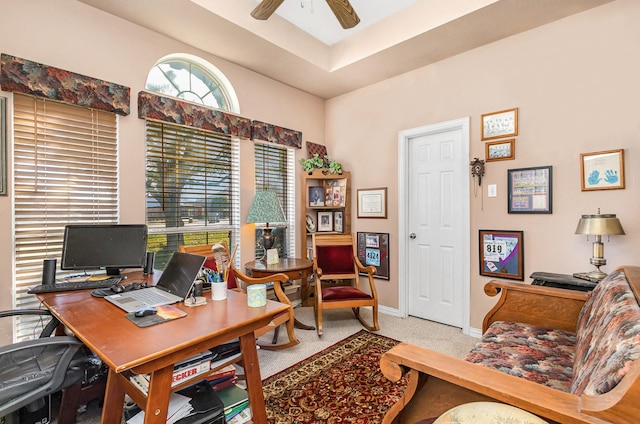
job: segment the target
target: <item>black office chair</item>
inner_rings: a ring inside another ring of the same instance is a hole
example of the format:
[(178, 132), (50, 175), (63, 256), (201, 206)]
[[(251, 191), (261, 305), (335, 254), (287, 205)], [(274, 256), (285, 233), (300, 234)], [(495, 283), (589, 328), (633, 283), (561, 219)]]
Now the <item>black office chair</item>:
[[(33, 309), (0, 311), (0, 318), (21, 315), (38, 315), (51, 318), (38, 339), (24, 341), (0, 347), (0, 418), (41, 399), (46, 396), (62, 390), (62, 404), (71, 405), (78, 404), (78, 396), (88, 361), (83, 344), (74, 337), (66, 336), (50, 337), (60, 322), (46, 310)], [(75, 409), (72, 415), (61, 420), (60, 414), (57, 421), (61, 424), (75, 422)]]

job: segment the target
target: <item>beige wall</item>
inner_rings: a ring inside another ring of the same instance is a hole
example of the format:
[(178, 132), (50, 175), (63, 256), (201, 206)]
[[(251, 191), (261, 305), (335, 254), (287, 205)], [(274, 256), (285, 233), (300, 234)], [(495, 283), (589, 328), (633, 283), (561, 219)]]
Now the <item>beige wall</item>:
[[(144, 121), (137, 118), (137, 93), (143, 89), (147, 74), (157, 60), (170, 53), (187, 53), (199, 56), (219, 68), (231, 82), (236, 91), (243, 116), (302, 131), (305, 140), (320, 141), (324, 140), (324, 100), (295, 89), (203, 52), (72, 0), (58, 0), (54, 2), (39, 0), (2, 1), (2, 24), (0, 28), (1, 52), (98, 78), (122, 84), (131, 88), (131, 115), (119, 118), (121, 149), (121, 215), (123, 223), (145, 222), (145, 188)], [(0, 280), (0, 309), (11, 309), (13, 296), (11, 274), (13, 257), (11, 197), (0, 197), (0, 237), (4, 242), (1, 247), (0, 269), (6, 270)], [(244, 139), (241, 143), (242, 217), (246, 217), (253, 194), (253, 143)], [(253, 246), (253, 225), (244, 225), (241, 232), (243, 246)], [(10, 335), (10, 322), (0, 322), (0, 342)], [(240, 261), (245, 262), (253, 259), (253, 250), (245, 247)], [(307, 151), (301, 148), (296, 154), (299, 159)], [(9, 98), (11, 93), (0, 93)]]
[[(467, 116), (471, 119), (471, 157), (484, 157), (484, 143), (480, 141), (479, 122), (481, 114), (513, 107), (520, 108), (520, 132), (516, 142), (516, 160), (488, 163), (485, 184), (498, 184), (498, 198), (471, 197), (471, 326), (477, 328), (493, 301), (481, 292), (487, 278), (478, 276), (477, 229), (520, 229), (525, 231), (525, 274), (537, 271), (568, 273), (589, 269), (590, 242), (573, 234), (579, 215), (601, 208), (604, 213), (617, 213), (628, 235), (612, 237), (605, 249), (608, 271), (621, 264), (638, 262), (640, 224), (637, 219), (640, 203), (639, 177), (637, 168), (640, 142), (640, 115), (637, 104), (640, 97), (640, 1), (622, 0), (489, 45), (326, 102), (285, 85), (72, 0), (3, 1), (3, 23), (0, 27), (1, 52), (132, 87), (132, 115), (120, 119), (122, 174), (122, 222), (144, 222), (144, 122), (137, 118), (136, 94), (143, 88), (147, 72), (159, 58), (171, 53), (184, 52), (200, 56), (218, 67), (235, 86), (244, 116), (303, 131), (303, 139), (329, 145), (329, 153), (351, 171), (353, 194), (358, 188), (389, 187), (388, 220), (357, 220), (353, 212), (354, 231), (377, 231), (391, 234), (391, 281), (377, 280), (383, 306), (398, 308), (398, 283), (397, 140), (399, 131)], [(510, 215), (506, 213), (506, 169), (552, 164), (554, 177), (553, 215)], [(626, 190), (580, 192), (579, 153), (624, 148), (626, 157)], [(0, 269), (7, 271), (12, 268), (11, 196), (0, 197), (0, 237), (5, 241), (0, 249)], [(252, 148), (246, 140), (242, 145), (242, 216), (246, 215), (252, 193)], [(13, 295), (9, 271), (0, 280), (0, 309), (10, 308)], [(249, 244), (253, 233), (248, 226), (242, 230), (242, 245)], [(8, 326), (0, 327), (0, 339), (9, 335)], [(242, 261), (251, 260), (249, 249), (244, 249)]]
[[(478, 274), (478, 229), (524, 230), (525, 276), (537, 271), (568, 273), (590, 270), (591, 240), (573, 234), (580, 214), (594, 214), (600, 206), (602, 213), (616, 213), (628, 235), (611, 237), (611, 243), (605, 243), (606, 271), (623, 264), (638, 264), (640, 223), (638, 219), (640, 200), (639, 174), (640, 118), (638, 103), (640, 96), (640, 1), (620, 0), (615, 2), (457, 56), (441, 62), (327, 101), (326, 136), (330, 152), (352, 173), (352, 190), (369, 187), (389, 187), (389, 218), (385, 220), (354, 220), (354, 231), (390, 232), (391, 241), (391, 281), (377, 280), (382, 304), (392, 308), (398, 307), (398, 223), (397, 199), (398, 175), (398, 131), (469, 116), (471, 121), (470, 156), (484, 158), (484, 142), (480, 140), (480, 114), (519, 107), (519, 134), (516, 139), (516, 160), (488, 163), (483, 185), (484, 198), (471, 196), (471, 237), (470, 242), (471, 274), (471, 327), (480, 328), (483, 316), (496, 300), (483, 294), (483, 285), (489, 279)], [(506, 207), (506, 169), (553, 165), (553, 215), (508, 214)], [(581, 192), (579, 153), (625, 148), (626, 190)], [(498, 198), (486, 198), (486, 184), (497, 184)]]

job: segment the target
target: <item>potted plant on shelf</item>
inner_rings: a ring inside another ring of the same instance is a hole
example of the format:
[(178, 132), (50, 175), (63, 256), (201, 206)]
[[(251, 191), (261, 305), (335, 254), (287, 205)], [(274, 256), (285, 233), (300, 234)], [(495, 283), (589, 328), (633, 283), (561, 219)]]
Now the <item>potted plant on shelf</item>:
[(342, 174), (342, 165), (329, 157), (330, 156), (326, 155), (321, 159), (317, 153), (310, 158), (306, 159), (300, 159), (299, 163), (302, 165), (304, 171), (308, 172), (311, 175), (314, 169), (323, 169), (323, 174), (329, 174), (327, 173), (338, 174)]

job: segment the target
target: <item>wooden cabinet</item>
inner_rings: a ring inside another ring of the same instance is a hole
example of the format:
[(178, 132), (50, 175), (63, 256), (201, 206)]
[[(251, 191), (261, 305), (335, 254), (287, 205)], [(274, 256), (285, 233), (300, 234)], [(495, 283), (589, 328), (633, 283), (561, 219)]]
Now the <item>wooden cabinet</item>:
[(303, 172), (301, 176), (301, 195), (300, 222), (302, 237), (300, 249), (300, 257), (311, 259), (311, 233), (315, 232), (326, 233), (351, 233), (351, 196), (350, 173), (345, 171), (341, 174), (332, 174), (324, 169), (316, 169), (311, 172)]

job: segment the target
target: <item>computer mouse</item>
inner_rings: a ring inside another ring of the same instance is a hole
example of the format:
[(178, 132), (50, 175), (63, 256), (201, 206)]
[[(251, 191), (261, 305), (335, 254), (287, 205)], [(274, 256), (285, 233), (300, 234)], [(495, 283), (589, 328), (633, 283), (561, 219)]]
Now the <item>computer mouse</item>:
[(134, 316), (137, 317), (142, 317), (152, 315), (157, 313), (157, 309), (154, 307), (143, 307), (134, 311)]
[(121, 293), (126, 290), (124, 286), (119, 284), (116, 284), (112, 286), (111, 285), (110, 290), (114, 293)]

